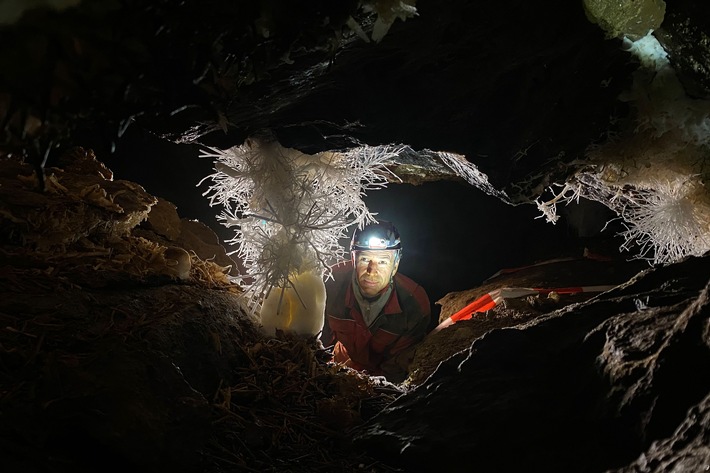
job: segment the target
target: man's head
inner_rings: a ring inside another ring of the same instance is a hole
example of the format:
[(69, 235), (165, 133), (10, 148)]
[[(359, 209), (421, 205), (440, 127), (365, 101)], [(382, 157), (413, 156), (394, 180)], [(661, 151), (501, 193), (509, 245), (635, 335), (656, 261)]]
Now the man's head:
[(364, 296), (373, 297), (387, 287), (397, 271), (401, 252), (401, 243), (399, 234), (395, 227), (389, 222), (382, 221), (379, 223), (368, 225), (361, 229), (355, 231), (351, 243), (351, 256), (355, 270), (357, 283)]

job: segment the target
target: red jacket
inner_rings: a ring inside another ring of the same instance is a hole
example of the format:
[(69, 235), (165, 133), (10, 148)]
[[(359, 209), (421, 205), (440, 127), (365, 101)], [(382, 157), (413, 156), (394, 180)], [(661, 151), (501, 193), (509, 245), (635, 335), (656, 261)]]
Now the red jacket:
[(404, 356), (405, 350), (421, 340), (427, 332), (431, 317), (431, 309), (429, 299), (423, 288), (409, 278), (398, 273), (393, 278), (394, 288), (380, 315), (368, 329), (359, 308), (352, 287), (353, 270), (351, 262), (333, 268), (334, 279), (327, 282), (326, 322), (322, 339), (327, 346), (336, 341), (334, 349), (334, 361), (345, 363), (358, 370), (364, 370), (373, 375), (385, 375), (392, 381), (398, 382), (403, 380), (407, 373), (406, 368), (409, 360), (396, 358), (398, 354)]

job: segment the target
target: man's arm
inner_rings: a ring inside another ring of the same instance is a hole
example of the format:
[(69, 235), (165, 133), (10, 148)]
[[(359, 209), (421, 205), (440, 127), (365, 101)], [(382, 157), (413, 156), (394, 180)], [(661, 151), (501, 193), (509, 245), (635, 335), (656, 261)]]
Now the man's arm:
[(388, 380), (395, 382), (400, 382), (407, 378), (408, 373), (408, 369), (414, 357), (416, 346), (425, 336), (429, 328), (431, 320), (431, 308), (427, 294), (421, 286), (417, 286), (416, 290), (412, 295), (419, 308), (420, 317), (414, 326), (409, 330), (401, 335), (399, 339), (388, 349), (389, 357), (381, 364), (381, 368)]
[[(422, 323), (418, 324), (415, 331), (402, 336), (396, 344), (397, 352), (390, 352), (391, 356), (380, 365), (381, 370), (389, 381), (399, 383), (405, 380), (409, 373), (409, 367), (413, 360), (416, 352), (416, 347), (423, 337), (429, 324), (427, 319), (422, 319)], [(416, 334), (421, 333), (421, 335)]]

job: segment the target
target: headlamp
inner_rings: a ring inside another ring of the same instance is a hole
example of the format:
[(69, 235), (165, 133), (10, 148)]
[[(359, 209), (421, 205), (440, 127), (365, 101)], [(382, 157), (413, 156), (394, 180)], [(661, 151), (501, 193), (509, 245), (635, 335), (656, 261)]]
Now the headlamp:
[(371, 249), (386, 249), (387, 247), (387, 242), (385, 239), (374, 237), (370, 237), (368, 241), (368, 247)]

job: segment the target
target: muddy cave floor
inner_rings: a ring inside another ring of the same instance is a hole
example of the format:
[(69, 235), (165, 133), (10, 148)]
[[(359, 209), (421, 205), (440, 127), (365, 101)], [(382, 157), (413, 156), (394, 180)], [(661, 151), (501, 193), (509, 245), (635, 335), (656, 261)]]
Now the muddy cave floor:
[[(239, 304), (239, 290), (226, 276), (230, 268), (217, 264), (225, 255), (215, 255), (216, 236), (193, 221), (179, 218), (174, 208), (129, 181), (111, 180), (109, 171), (83, 150), (63, 169), (48, 170), (46, 192), (37, 192), (38, 183), (31, 167), (18, 163), (2, 167), (0, 187), (6, 223), (0, 260), (0, 454), (5, 472), (122, 470), (213, 471), (399, 471), (353, 447), (349, 433), (402, 394), (425, 381), (441, 361), (465, 349), (491, 329), (529, 325), (554, 310), (587, 299), (593, 295), (562, 296), (558, 299), (534, 297), (514, 300), (427, 337), (414, 352), (410, 378), (400, 386), (331, 364), (319, 340), (294, 337), (264, 338)], [(646, 265), (641, 262), (580, 257), (536, 265), (497, 276), (475, 289), (450, 294), (440, 301), (442, 319), (484, 294), (498, 287), (549, 287), (623, 283)]]

